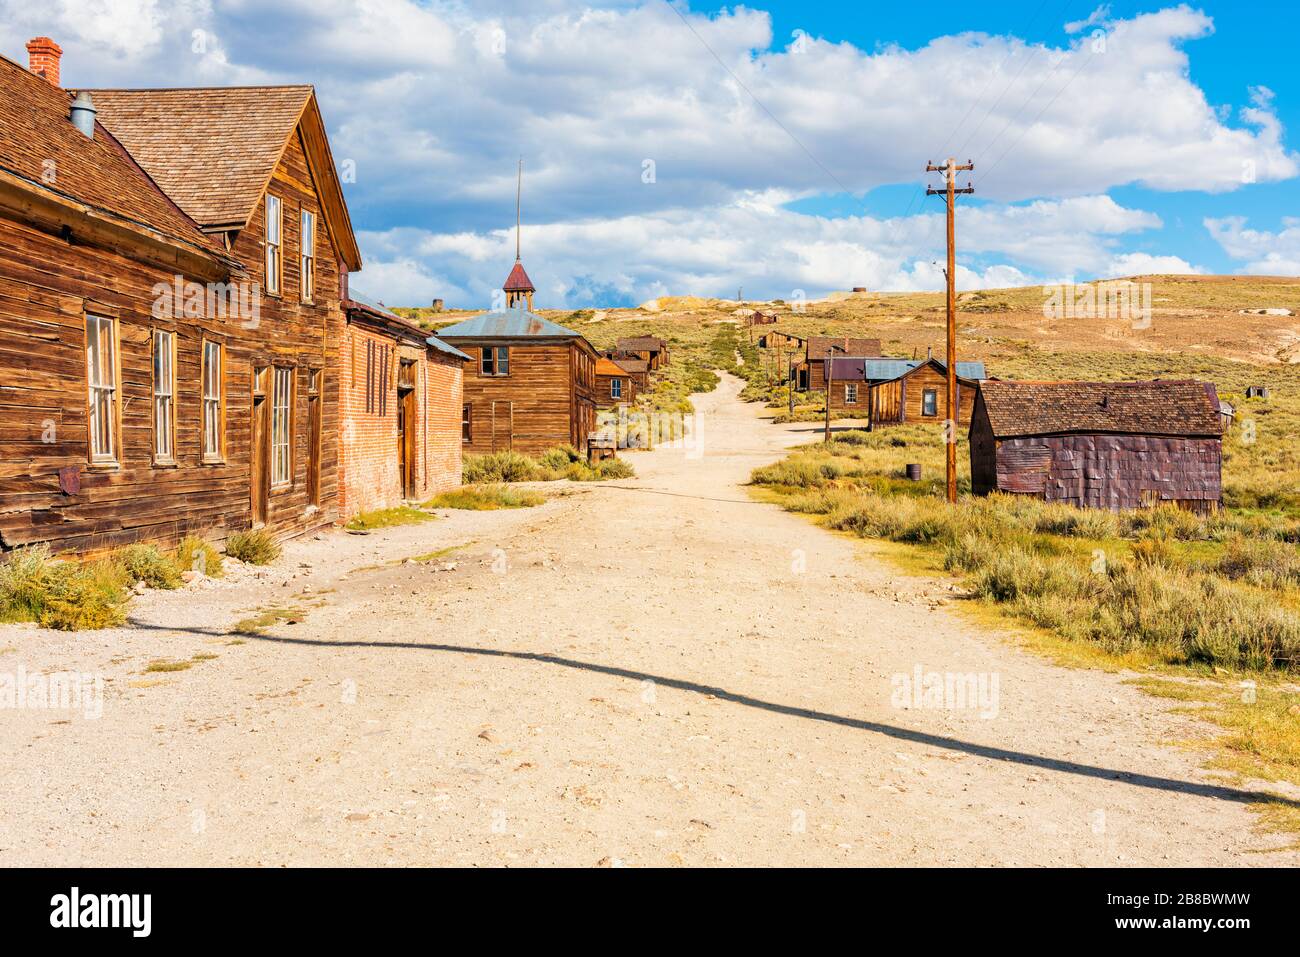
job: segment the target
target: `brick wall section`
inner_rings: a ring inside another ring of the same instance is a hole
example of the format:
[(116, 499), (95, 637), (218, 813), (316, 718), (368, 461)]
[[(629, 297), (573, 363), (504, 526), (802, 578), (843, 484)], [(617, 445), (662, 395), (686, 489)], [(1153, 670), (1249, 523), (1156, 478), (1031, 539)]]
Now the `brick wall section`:
[[(398, 370), (400, 359), (418, 356), (415, 383), (415, 499), (421, 500), (461, 484), (461, 449), (462, 363), (435, 350), (415, 348), (408, 342), (361, 324), (347, 324), (340, 356), (342, 392), (342, 424), (339, 461), (340, 510), (343, 520), (366, 511), (397, 506), (404, 501), (399, 451)], [(389, 348), (386, 406), (381, 415), (378, 410), (367, 411), (366, 376), (368, 342)]]

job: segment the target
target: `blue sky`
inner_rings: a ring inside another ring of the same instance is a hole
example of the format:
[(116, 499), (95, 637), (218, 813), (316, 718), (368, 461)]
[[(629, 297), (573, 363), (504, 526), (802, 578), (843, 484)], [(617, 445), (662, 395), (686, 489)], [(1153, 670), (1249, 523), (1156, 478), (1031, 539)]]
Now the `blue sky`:
[(579, 3), (558, 0), (151, 0), (0, 0), (0, 51), (21, 62), (29, 36), (50, 34), (64, 46), (63, 78), (69, 87), (313, 83), (317, 87), (336, 159), (357, 171), (345, 188), (366, 263), (357, 286), (393, 305), (443, 298), (455, 305), (486, 307), (513, 263), (514, 164), (525, 158), (523, 258), (545, 307), (627, 305), (665, 294), (811, 296), (856, 285), (889, 290), (932, 289), (942, 284), (942, 202), (920, 196), (923, 164), (950, 151), (976, 160), (976, 196), (961, 204), (958, 285), (968, 288), (1160, 272), (1300, 274), (1300, 162), (1291, 137), (1300, 98), (1284, 4), (1073, 2), (878, 4), (758, 2), (748, 7), (650, 0)]

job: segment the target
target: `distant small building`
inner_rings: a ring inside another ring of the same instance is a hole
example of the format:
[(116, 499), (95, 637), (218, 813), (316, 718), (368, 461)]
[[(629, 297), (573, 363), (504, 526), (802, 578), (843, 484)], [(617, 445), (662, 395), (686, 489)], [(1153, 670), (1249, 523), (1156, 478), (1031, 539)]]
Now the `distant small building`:
[(650, 371), (656, 370), (668, 363), (668, 345), (663, 339), (651, 336), (642, 336), (618, 339), (616, 347), (617, 351), (637, 357), (646, 361)]
[(596, 376), (596, 389), (595, 398), (597, 409), (614, 409), (621, 405), (632, 405), (635, 401), (637, 390), (636, 385), (630, 373), (612, 360), (601, 356), (596, 362), (595, 372)]
[(646, 360), (635, 357), (629, 354), (612, 351), (604, 356), (611, 360), (629, 375), (638, 393), (648, 391), (650, 387), (649, 374), (649, 364)]
[[(886, 358), (836, 358), (833, 371), (832, 410), (850, 416), (869, 419), (873, 428), (908, 422), (943, 422), (947, 414), (947, 366), (938, 359), (930, 358), (918, 360)], [(969, 425), (980, 380), (986, 377), (985, 364), (979, 361), (957, 362), (957, 392), (958, 424)]]
[(796, 368), (796, 387), (800, 390), (821, 390), (825, 388), (825, 360), (835, 346), (834, 356), (839, 357), (861, 358), (882, 356), (881, 341), (876, 338), (812, 336), (806, 340), (805, 362)]
[(1270, 392), (1269, 387), (1265, 385), (1252, 385), (1247, 387), (1245, 394), (1247, 398), (1269, 398)]
[(769, 349), (778, 349), (789, 352), (804, 351), (806, 344), (806, 338), (780, 331), (772, 330), (759, 336), (757, 342), (758, 348)]
[(1147, 507), (1166, 501), (1202, 514), (1216, 510), (1221, 500), (1222, 421), (1218, 396), (1213, 383), (1157, 380), (1132, 382), (981, 382), (970, 427), (972, 489), (977, 495), (999, 491), (1081, 506), (1114, 510)]

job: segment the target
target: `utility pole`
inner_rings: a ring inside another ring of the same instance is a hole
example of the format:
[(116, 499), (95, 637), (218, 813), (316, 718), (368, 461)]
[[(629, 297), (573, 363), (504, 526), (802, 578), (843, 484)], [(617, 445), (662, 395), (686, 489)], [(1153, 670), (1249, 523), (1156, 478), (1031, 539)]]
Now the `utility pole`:
[(947, 267), (945, 271), (947, 283), (947, 348), (946, 361), (947, 383), (945, 435), (947, 500), (951, 503), (957, 502), (956, 451), (958, 410), (956, 406), (956, 304), (955, 281), (955, 199), (958, 194), (974, 194), (970, 184), (964, 189), (955, 188), (955, 173), (974, 169), (973, 162), (958, 166), (956, 160), (950, 157), (944, 167), (927, 162), (926, 172), (941, 172), (945, 174), (945, 186), (941, 189), (927, 188), (927, 195), (944, 195), (947, 208)]
[(833, 359), (836, 352), (847, 352), (845, 348), (832, 344), (828, 348), (825, 360), (825, 370), (824, 374), (825, 384), (825, 420), (824, 441), (828, 443), (831, 439), (831, 407), (833, 384)]

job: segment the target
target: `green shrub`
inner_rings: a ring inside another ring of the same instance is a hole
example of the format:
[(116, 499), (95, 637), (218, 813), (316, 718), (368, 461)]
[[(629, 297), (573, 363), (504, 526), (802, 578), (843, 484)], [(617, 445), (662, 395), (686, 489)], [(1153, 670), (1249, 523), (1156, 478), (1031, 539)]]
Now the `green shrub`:
[(46, 606), (53, 563), (48, 547), (44, 545), (19, 547), (9, 554), (0, 564), (0, 621), (37, 621)]
[(258, 565), (268, 565), (278, 559), (282, 551), (280, 546), (264, 529), (236, 532), (228, 538), (225, 548), (225, 554), (247, 564)]
[(522, 454), (510, 450), (483, 455), (469, 455), (464, 458), (462, 479), (467, 484), (474, 484), (529, 481), (537, 470), (537, 463), (532, 459)]
[(426, 503), (426, 507), (477, 510), (491, 510), (503, 508), (517, 508), (538, 506), (546, 501), (545, 496), (538, 492), (514, 488), (506, 485), (486, 485), (484, 486), (466, 486), (443, 493)]
[(615, 457), (598, 462), (596, 469), (601, 479), (627, 479), (635, 476), (635, 470), (631, 464), (621, 458)]
[(396, 507), (363, 512), (351, 518), (346, 524), (347, 529), (357, 531), (365, 531), (420, 523), (435, 520), (437, 516), (417, 508), (403, 505)]
[(222, 556), (215, 547), (197, 535), (187, 535), (180, 543), (176, 552), (176, 562), (182, 573), (191, 570), (210, 577), (221, 577), (224, 573)]
[(540, 455), (536, 463), (543, 468), (552, 471), (561, 471), (567, 469), (570, 463), (581, 461), (583, 456), (571, 445), (562, 445), (547, 450)]
[(163, 554), (156, 546), (144, 544), (135, 544), (122, 549), (114, 558), (121, 565), (130, 584), (141, 582), (152, 588), (161, 589), (175, 589), (182, 583), (181, 570), (173, 557)]
[(97, 629), (121, 624), (125, 618), (122, 608), (127, 599), (128, 575), (120, 561), (108, 559), (84, 564), (70, 561), (56, 561), (51, 558), (47, 546), (17, 549), (0, 564), (0, 620), (37, 622), (40, 626), (62, 630)]

